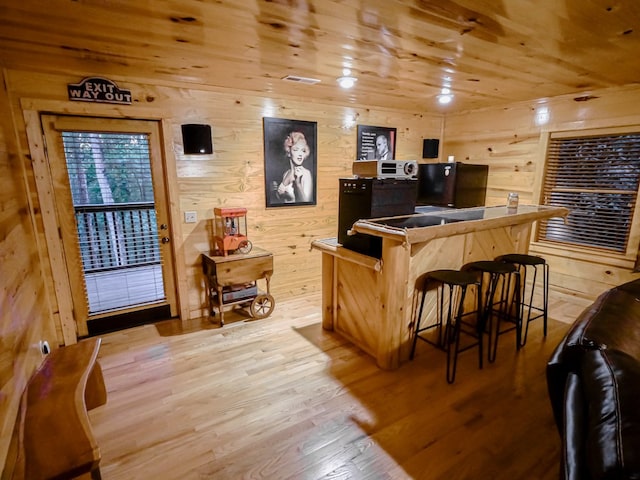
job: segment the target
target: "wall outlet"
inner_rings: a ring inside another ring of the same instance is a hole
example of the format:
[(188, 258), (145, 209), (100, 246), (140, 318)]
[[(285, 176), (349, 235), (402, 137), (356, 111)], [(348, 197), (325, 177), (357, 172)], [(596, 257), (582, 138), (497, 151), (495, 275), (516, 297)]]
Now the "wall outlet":
[(197, 212), (195, 211), (185, 211), (184, 214), (184, 219), (185, 223), (196, 223), (197, 221)]

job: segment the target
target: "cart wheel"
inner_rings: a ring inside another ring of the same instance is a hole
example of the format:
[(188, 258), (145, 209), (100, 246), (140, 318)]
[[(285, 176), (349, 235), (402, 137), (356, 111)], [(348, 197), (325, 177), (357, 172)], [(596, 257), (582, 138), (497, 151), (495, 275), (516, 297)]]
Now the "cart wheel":
[(248, 240), (245, 240), (240, 243), (236, 251), (242, 254), (247, 254), (251, 251), (252, 247), (252, 243)]
[(265, 318), (269, 316), (272, 312), (275, 305), (275, 301), (272, 295), (268, 294), (260, 294), (255, 297), (250, 306), (250, 311), (253, 318), (260, 319)]

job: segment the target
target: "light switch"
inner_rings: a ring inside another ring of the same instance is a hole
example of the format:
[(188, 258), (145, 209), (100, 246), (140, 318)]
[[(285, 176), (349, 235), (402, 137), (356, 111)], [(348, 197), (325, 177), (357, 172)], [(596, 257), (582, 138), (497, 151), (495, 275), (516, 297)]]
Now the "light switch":
[(185, 211), (184, 214), (184, 219), (185, 223), (196, 223), (197, 221), (197, 212), (195, 211)]

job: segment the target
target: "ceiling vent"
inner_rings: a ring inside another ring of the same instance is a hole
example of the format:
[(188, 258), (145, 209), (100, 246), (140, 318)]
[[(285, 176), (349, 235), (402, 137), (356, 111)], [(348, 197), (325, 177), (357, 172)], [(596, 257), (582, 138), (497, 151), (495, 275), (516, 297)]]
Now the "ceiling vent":
[(318, 83), (322, 80), (311, 78), (292, 75), (288, 75), (284, 77), (283, 76), (282, 80), (299, 83), (310, 85), (313, 85)]

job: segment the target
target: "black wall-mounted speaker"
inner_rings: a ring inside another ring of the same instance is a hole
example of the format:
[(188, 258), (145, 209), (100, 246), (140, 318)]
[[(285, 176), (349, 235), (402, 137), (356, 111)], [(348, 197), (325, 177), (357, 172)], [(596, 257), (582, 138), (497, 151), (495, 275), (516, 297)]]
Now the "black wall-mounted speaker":
[(211, 128), (209, 125), (201, 124), (186, 124), (181, 126), (182, 130), (183, 144), (185, 154), (210, 154), (213, 152), (212, 147), (212, 141)]
[(438, 158), (439, 143), (439, 139), (423, 139), (423, 151), (422, 158)]

